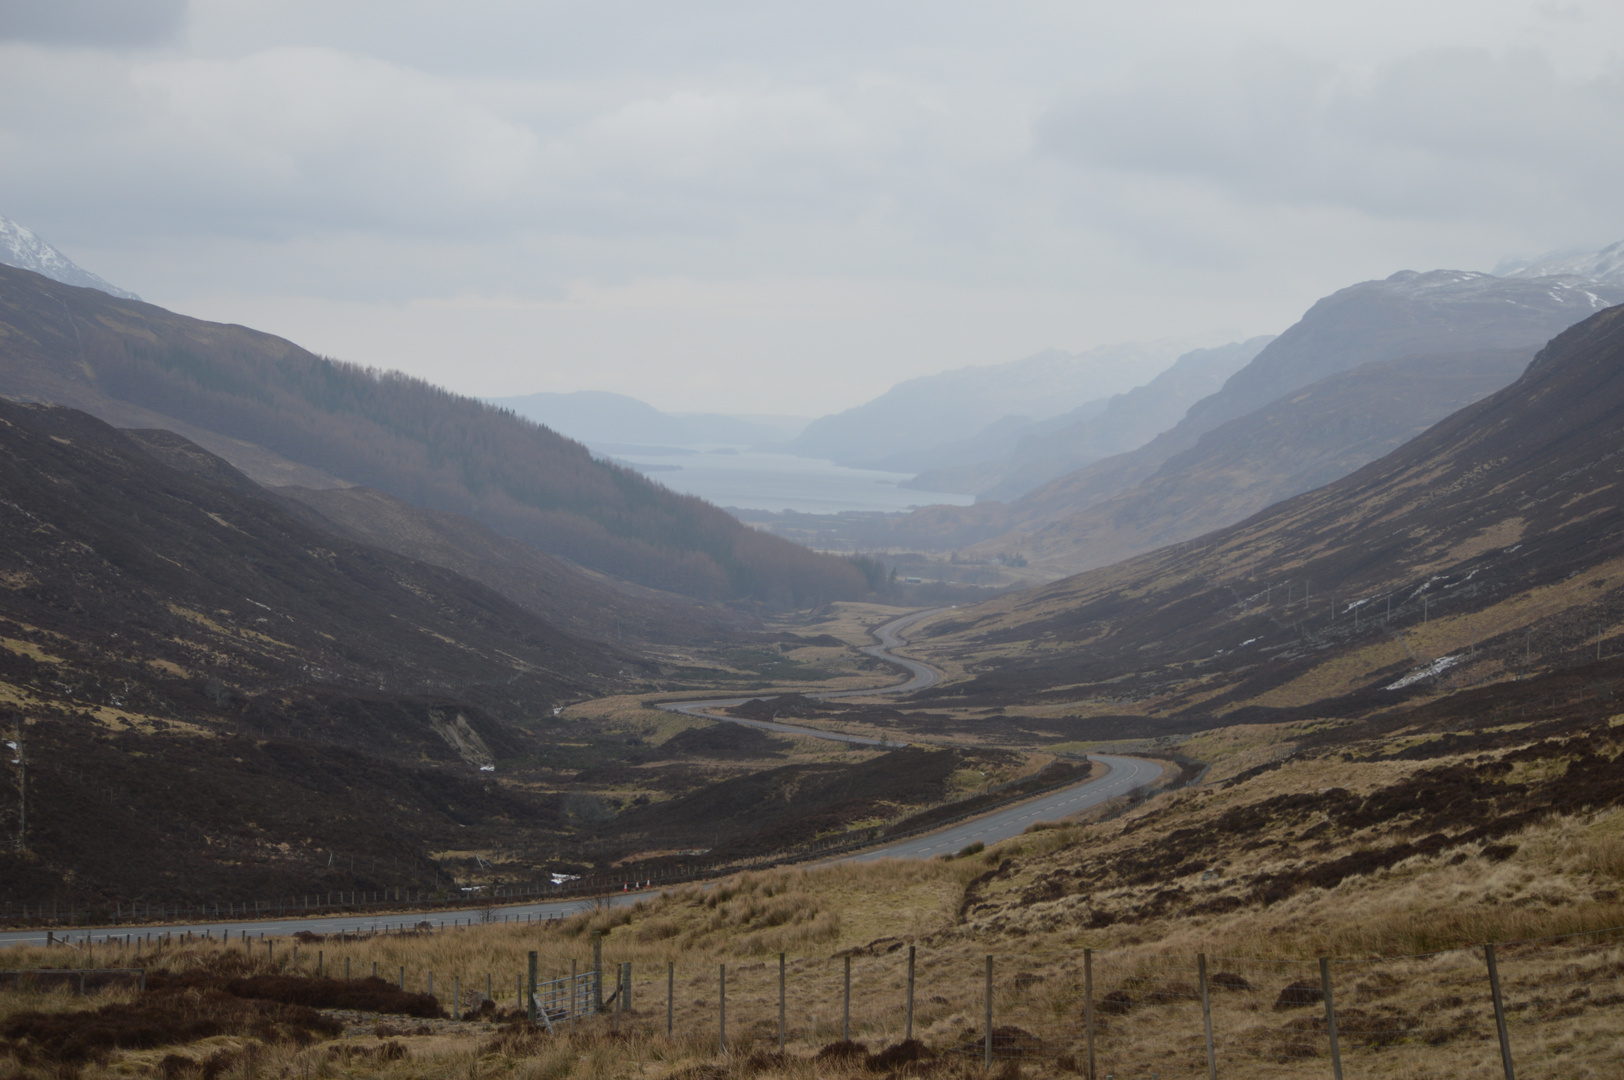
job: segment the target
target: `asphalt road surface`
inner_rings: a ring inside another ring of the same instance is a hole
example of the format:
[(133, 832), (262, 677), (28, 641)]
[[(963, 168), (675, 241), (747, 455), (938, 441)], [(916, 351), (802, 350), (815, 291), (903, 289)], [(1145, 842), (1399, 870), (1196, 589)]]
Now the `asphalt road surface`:
[(1163, 769), (1158, 763), (1141, 759), (1095, 754), (1090, 759), (1106, 764), (1111, 770), (1104, 776), (1043, 795), (926, 835), (911, 838), (850, 856), (841, 861), (867, 861), (884, 858), (928, 858), (957, 851), (977, 841), (988, 844), (1020, 834), (1033, 822), (1057, 820), (1082, 811), (1151, 783), (1162, 775)]
[[(911, 693), (938, 683), (942, 677), (940, 672), (926, 664), (893, 654), (889, 650), (905, 643), (900, 631), (947, 608), (937, 608), (909, 614), (885, 623), (873, 632), (879, 643), (860, 649), (863, 653), (904, 667), (911, 675), (906, 680), (887, 687), (830, 692), (811, 696), (826, 699)], [(661, 709), (713, 720), (725, 721), (776, 733), (818, 738), (865, 746), (906, 744), (818, 729), (771, 720), (748, 719), (722, 714), (719, 710), (738, 706), (750, 701), (769, 701), (779, 695), (768, 694), (660, 704)]]
[(863, 647), (860, 652), (901, 666), (908, 670), (911, 676), (907, 681), (877, 690), (853, 690), (832, 692), (815, 696), (828, 699), (886, 694), (906, 694), (929, 687), (940, 681), (943, 675), (938, 670), (923, 663), (893, 654), (890, 650), (906, 643), (900, 632), (926, 618), (950, 608), (936, 608), (906, 615), (882, 625), (874, 633), (879, 642), (875, 645)]
[[(1158, 763), (1134, 758), (1091, 755), (1110, 769), (1104, 776), (1042, 795), (933, 832), (830, 861), (868, 861), (885, 858), (926, 858), (954, 852), (979, 840), (987, 845), (1020, 834), (1032, 822), (1061, 819), (1153, 782), (1164, 771)], [(374, 932), (412, 926), (424, 918), (439, 926), (442, 912), (271, 919), (141, 926), (118, 929), (143, 936), (185, 931), (233, 939), (283, 936), (303, 930), (313, 933)], [(935, 684), (942, 675), (927, 665), (891, 654), (888, 650), (903, 643), (899, 632), (942, 608), (906, 615), (877, 629), (879, 643), (862, 651), (904, 666), (912, 673), (908, 681), (876, 690), (845, 691), (823, 695), (830, 698), (911, 692)], [(723, 719), (775, 731), (871, 745), (879, 741), (769, 721), (748, 721), (703, 711), (745, 703), (756, 698), (740, 697), (696, 702), (671, 703), (660, 707), (713, 719)], [(504, 905), (496, 911), (498, 920), (506, 922), (545, 921), (577, 913), (591, 901), (573, 899)], [(46, 930), (0, 931), (0, 946), (46, 943)], [(444, 925), (465, 924), (478, 918), (478, 912), (460, 909), (444, 913)], [(65, 939), (76, 943), (88, 935), (100, 940), (115, 931), (106, 928), (70, 931)], [(612, 903), (618, 905), (657, 895), (658, 890), (613, 894)]]
[[(1092, 755), (1111, 769), (1107, 775), (1040, 796), (940, 830), (830, 861), (868, 861), (885, 858), (927, 858), (956, 851), (979, 840), (987, 845), (1020, 834), (1031, 822), (1061, 819), (1150, 783), (1163, 773), (1160, 765), (1146, 760), (1103, 755)], [(424, 918), (438, 926), (442, 921), (438, 912), (370, 916), (347, 914), (338, 916), (139, 926), (119, 929), (143, 936), (188, 930), (233, 939), (284, 936), (303, 930), (318, 934), (349, 932), (374, 932), (412, 926)], [(590, 902), (574, 899), (506, 905), (498, 909), (498, 919), (505, 922), (544, 921), (577, 913)], [(0, 946), (46, 943), (45, 930), (0, 931)], [(478, 919), (478, 912), (462, 909), (444, 913), (446, 926)], [(618, 905), (657, 895), (658, 889), (612, 895), (612, 903)], [(99, 940), (114, 930), (72, 930), (66, 936), (75, 943), (89, 933)]]

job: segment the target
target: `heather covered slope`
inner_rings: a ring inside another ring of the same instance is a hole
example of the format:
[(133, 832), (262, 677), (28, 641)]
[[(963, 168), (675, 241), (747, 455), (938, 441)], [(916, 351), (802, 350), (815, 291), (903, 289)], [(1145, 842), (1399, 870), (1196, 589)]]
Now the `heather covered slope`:
[(262, 484), (365, 485), (422, 507), (467, 515), (506, 536), (629, 581), (707, 599), (752, 598), (787, 606), (862, 596), (867, 585), (855, 567), (753, 530), (699, 499), (675, 494), (633, 472), (592, 458), (586, 448), (516, 416), (402, 375), (371, 371), (316, 356), (288, 341), (247, 328), (194, 320), (151, 305), (60, 284), (26, 271), (0, 266), (0, 396), (72, 405), (121, 426), (173, 429), (238, 465)]
[(478, 585), (446, 571), (343, 540), (295, 518), (241, 477), (236, 488), (210, 482), (164, 465), (119, 431), (73, 409), (0, 403), (0, 445), (6, 450), (0, 480), (9, 511), (3, 521), (6, 588), (0, 606), (14, 625), (32, 627), (51, 641), (128, 657), (120, 689), (84, 690), (79, 699), (105, 706), (116, 696), (130, 711), (169, 710), (182, 700), (212, 707), (234, 699), (249, 701), (318, 684), (387, 692), (452, 696), (517, 721), (573, 698), (629, 661), (602, 646), (565, 633)]
[(968, 682), (930, 692), (942, 698), (1067, 701), (1136, 714), (1214, 721), (1243, 709), (1321, 715), (1360, 714), (1436, 687), (1499, 680), (1609, 652), (1624, 612), (1624, 427), (1624, 307), (1605, 310), (1555, 338), (1514, 384), (1440, 422), (1412, 441), (1342, 480), (1285, 501), (1235, 526), (1027, 593), (956, 612), (925, 630), (935, 636), (921, 651), (973, 676)]
[[(643, 669), (636, 658), (560, 631), (484, 587), (445, 571), (342, 539), (293, 516), (229, 467), (193, 448), (196, 468), (172, 469), (131, 438), (73, 409), (0, 403), (0, 716), (8, 733), (20, 723), (30, 763), (29, 851), (20, 857), (6, 844), (0, 880), (6, 900), (38, 903), (73, 886), (83, 895), (239, 895), (325, 881), (377, 887), (433, 881), (429, 852), (479, 834), (487, 843), (522, 826), (545, 834), (563, 826), (556, 799), (493, 785), (480, 767), (528, 761), (545, 747), (533, 729), (559, 704), (631, 682)], [(6, 829), (15, 829), (15, 777), (6, 770)], [(342, 876), (317, 873), (335, 852), (346, 856)]]
[[(0, 728), (20, 728), (29, 765), (26, 850), (0, 845), (0, 907), (57, 903), (78, 911), (130, 902), (228, 902), (322, 891), (445, 887), (453, 879), (533, 883), (561, 865), (579, 872), (643, 852), (650, 821), (675, 851), (708, 846), (717, 828), (705, 808), (726, 805), (730, 842), (776, 852), (885, 806), (900, 815), (952, 797), (963, 760), (924, 775), (888, 764), (879, 753), (761, 738), (734, 755), (719, 751), (715, 733), (681, 731), (703, 722), (638, 707), (641, 693), (687, 679), (757, 686), (766, 678), (848, 686), (887, 681), (872, 661), (828, 638), (783, 633), (728, 639), (723, 622), (710, 624), (721, 645), (701, 658), (673, 648), (669, 663), (564, 631), (489, 586), (349, 538), (311, 507), (265, 491), (221, 460), (165, 431), (119, 431), (75, 409), (0, 402)], [(525, 562), (513, 554), (511, 583), (538, 606), (605, 603), (619, 592), (580, 574), (525, 583)], [(17, 770), (0, 767), (0, 836), (19, 829)], [(625, 614), (647, 619), (658, 598)], [(662, 601), (680, 618), (681, 600)], [(559, 595), (573, 581), (587, 591)]]

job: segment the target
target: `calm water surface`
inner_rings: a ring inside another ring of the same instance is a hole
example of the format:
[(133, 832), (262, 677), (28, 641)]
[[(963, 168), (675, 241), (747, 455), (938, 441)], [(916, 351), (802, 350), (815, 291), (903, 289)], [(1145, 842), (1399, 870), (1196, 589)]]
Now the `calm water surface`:
[(900, 511), (931, 504), (971, 505), (974, 496), (923, 492), (897, 487), (912, 474), (848, 468), (826, 461), (768, 452), (726, 448), (672, 452), (655, 452), (616, 447), (610, 456), (678, 492), (696, 495), (720, 506), (754, 510), (828, 514), (850, 511)]

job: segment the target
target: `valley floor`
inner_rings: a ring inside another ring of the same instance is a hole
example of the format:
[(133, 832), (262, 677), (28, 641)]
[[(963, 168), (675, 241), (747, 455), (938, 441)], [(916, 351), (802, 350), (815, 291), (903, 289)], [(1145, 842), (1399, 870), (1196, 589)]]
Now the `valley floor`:
[[(1606, 721), (1565, 740), (1414, 761), (1257, 749), (1304, 731), (1254, 732), (1208, 748), (1220, 780), (1115, 803), (959, 857), (761, 871), (541, 924), (496, 923), (414, 933), (222, 943), (94, 944), (8, 951), (9, 968), (144, 966), (150, 972), (190, 973), (214, 1012), (185, 1033), (168, 1028), (173, 989), (109, 989), (81, 998), (59, 990), (0, 989), (0, 1052), (14, 1076), (118, 1076), (641, 1077), (980, 1075), (986, 1052), (989, 956), (994, 1068), (1043, 1076), (1087, 1071), (1090, 1010), (1097, 1075), (1206, 1075), (1205, 1015), (1210, 1015), (1219, 1076), (1330, 1076), (1331, 1048), (1320, 956), (1326, 958), (1342, 1064), (1353, 1076), (1500, 1076), (1500, 1047), (1485, 942), (1494, 942), (1507, 1041), (1522, 1076), (1616, 1077), (1624, 1012), (1624, 811), (1585, 784), (1616, 784), (1620, 730)], [(529, 1028), (512, 1008), (532, 950), (541, 981), (592, 967), (595, 934), (601, 942), (607, 997), (629, 963), (632, 1011), (589, 1017), (555, 1036)], [(319, 1004), (313, 1018), (274, 1002), (320, 1001), (343, 972), (431, 997), (433, 1011), (459, 1005), (471, 1018), (456, 1022)], [(1579, 791), (1591, 804), (1555, 811), (1540, 799), (1552, 785)], [(785, 954), (786, 1055), (777, 1056), (779, 954)], [(79, 1041), (53, 1042), (47, 1016), (72, 1012)], [(897, 1051), (906, 1034), (909, 952), (914, 956), (913, 1043)], [(299, 992), (248, 980), (247, 976), (296, 975)]]

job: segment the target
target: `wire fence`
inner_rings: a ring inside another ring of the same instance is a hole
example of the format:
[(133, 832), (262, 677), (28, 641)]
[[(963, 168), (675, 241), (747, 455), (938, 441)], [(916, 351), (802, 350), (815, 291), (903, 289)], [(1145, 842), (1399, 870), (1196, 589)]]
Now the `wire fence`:
[[(283, 970), (327, 978), (382, 976), (405, 990), (430, 994), (456, 1014), (479, 1013), (483, 1003), (527, 1014), (535, 1025), (560, 1035), (592, 1022), (654, 1037), (671, 1036), (728, 1056), (783, 1049), (837, 1056), (891, 1052), (917, 1039), (911, 1054), (951, 1055), (990, 1068), (1022, 1058), (1098, 1080), (1140, 1078), (1474, 1077), (1534, 1080), (1619, 1076), (1624, 1059), (1624, 927), (1609, 930), (1396, 957), (1280, 959), (1117, 950), (973, 955), (963, 949), (924, 950), (892, 938), (836, 957), (791, 955), (661, 963), (616, 957), (617, 941), (593, 935), (588, 955), (570, 959), (568, 945), (509, 973), (353, 967), (345, 953), (355, 938), (337, 935), (319, 942), (268, 939), (234, 945)], [(60, 975), (71, 984), (82, 975), (76, 968), (6, 975), (33, 983)], [(123, 947), (123, 937), (110, 935), (97, 944)]]
[(615, 1011), (614, 1022), (672, 1034), (713, 1038), (716, 1051), (737, 1054), (788, 1047), (825, 1052), (874, 1053), (916, 1038), (929, 1053), (955, 1055), (990, 1068), (1016, 1058), (1041, 1061), (1095, 1080), (1141, 1078), (1440, 1076), (1537, 1079), (1619, 1075), (1624, 1059), (1624, 930), (1401, 957), (1303, 960), (1081, 951), (1025, 963), (1017, 956), (930, 955), (906, 946), (878, 956), (755, 959), (704, 966), (674, 964), (633, 973), (625, 963), (604, 969), (603, 978), (642, 1008)]
[(139, 990), (145, 989), (145, 968), (35, 968), (31, 969), (0, 969), (0, 990), (40, 992), (63, 988), (82, 996), (111, 986)]

